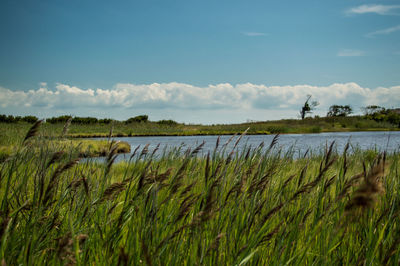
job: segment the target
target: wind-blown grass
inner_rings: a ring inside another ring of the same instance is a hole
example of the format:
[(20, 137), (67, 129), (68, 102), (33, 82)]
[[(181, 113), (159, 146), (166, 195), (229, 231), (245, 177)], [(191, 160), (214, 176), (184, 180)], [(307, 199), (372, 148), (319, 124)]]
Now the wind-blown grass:
[[(262, 144), (255, 148), (248, 147), (239, 151), (226, 149), (227, 145), (217, 142), (215, 151), (203, 156), (198, 155), (203, 145), (183, 151), (179, 148), (168, 151), (157, 157), (147, 146), (134, 151), (129, 161), (114, 164), (117, 147), (110, 141), (106, 162), (102, 163), (79, 160), (79, 152), (54, 150), (45, 139), (34, 137), (34, 143), (18, 146), (13, 156), (0, 164), (0, 241), (0, 258), (6, 264), (44, 264), (55, 265), (66, 264), (129, 265), (143, 264), (154, 265), (185, 265), (200, 264), (211, 265), (336, 264), (398, 264), (400, 239), (399, 154), (381, 154), (373, 157), (360, 151), (352, 152), (347, 148), (342, 154), (335, 153), (334, 144), (330, 145), (321, 156), (306, 156), (296, 160), (288, 153), (283, 155), (277, 148), (278, 137), (265, 149)], [(41, 149), (30, 149), (34, 144)]]

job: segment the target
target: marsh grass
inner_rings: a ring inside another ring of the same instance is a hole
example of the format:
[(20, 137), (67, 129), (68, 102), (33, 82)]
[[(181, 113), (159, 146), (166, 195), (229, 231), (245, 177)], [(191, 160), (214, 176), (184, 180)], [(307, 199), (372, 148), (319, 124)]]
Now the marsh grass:
[[(204, 155), (199, 154), (204, 144), (185, 150), (178, 148), (163, 151), (157, 158), (147, 145), (134, 151), (129, 161), (115, 163), (116, 144), (109, 139), (105, 163), (80, 159), (79, 148), (66, 149), (65, 145), (53, 145), (39, 134), (33, 134), (22, 146), (23, 134), (14, 154), (0, 164), (0, 258), (4, 263), (30, 265), (40, 264), (57, 265), (67, 264), (90, 265), (244, 265), (313, 264), (320, 265), (399, 264), (400, 227), (399, 220), (399, 153), (377, 154), (372, 158), (370, 153), (350, 152), (349, 145), (341, 155), (336, 152), (334, 143), (326, 147), (323, 156), (307, 154), (295, 160), (292, 153), (283, 154), (278, 148), (279, 135), (270, 143), (253, 148), (247, 146), (242, 150), (228, 149), (228, 143), (216, 143), (215, 150)], [(235, 136), (228, 141), (237, 144), (241, 137)]]

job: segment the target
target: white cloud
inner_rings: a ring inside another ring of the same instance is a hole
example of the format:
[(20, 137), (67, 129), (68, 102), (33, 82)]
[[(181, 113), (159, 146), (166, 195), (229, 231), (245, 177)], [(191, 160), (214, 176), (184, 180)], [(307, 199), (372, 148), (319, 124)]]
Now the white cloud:
[(242, 34), (247, 36), (254, 37), (260, 36), (264, 36), (268, 35), (266, 33), (258, 32), (243, 32)]
[(399, 25), (392, 27), (381, 30), (376, 31), (372, 32), (369, 33), (364, 36), (368, 37), (375, 37), (377, 35), (385, 35), (398, 31), (400, 31), (400, 25)]
[(316, 114), (325, 115), (330, 105), (335, 104), (351, 104), (356, 111), (363, 106), (374, 104), (389, 107), (396, 107), (400, 102), (400, 86), (396, 86), (387, 88), (381, 87), (374, 89), (364, 88), (355, 83), (337, 83), (327, 86), (298, 85), (294, 86), (270, 86), (247, 83), (234, 85), (226, 83), (205, 86), (201, 87), (183, 83), (172, 82), (172, 83), (158, 83), (138, 85), (127, 83), (118, 83), (111, 89), (84, 89), (64, 84), (57, 84), (54, 89), (44, 88), (26, 91), (14, 91), (0, 87), (0, 112), (6, 112), (10, 113), (16, 110), (29, 114), (41, 113), (45, 117), (64, 114), (87, 115), (109, 117), (124, 119), (134, 114), (147, 113), (157, 114), (159, 119), (169, 118), (187, 122), (199, 122), (193, 120), (196, 115), (203, 118), (202, 123), (209, 123), (222, 120), (219, 116), (223, 113), (225, 123), (235, 122), (239, 119), (251, 118), (261, 120), (281, 118), (282, 114), (292, 114), (293, 118), (298, 114), (298, 110), (303, 103), (307, 94), (311, 94), (320, 104), (317, 109)]
[(355, 7), (346, 10), (346, 14), (360, 14), (373, 13), (381, 15), (393, 15), (397, 13), (393, 12), (393, 11), (400, 8), (400, 5), (386, 5), (368, 4), (364, 4), (366, 5), (362, 5)]
[(337, 56), (342, 57), (353, 57), (364, 56), (365, 54), (365, 52), (360, 50), (344, 49), (342, 50), (340, 50), (337, 54)]

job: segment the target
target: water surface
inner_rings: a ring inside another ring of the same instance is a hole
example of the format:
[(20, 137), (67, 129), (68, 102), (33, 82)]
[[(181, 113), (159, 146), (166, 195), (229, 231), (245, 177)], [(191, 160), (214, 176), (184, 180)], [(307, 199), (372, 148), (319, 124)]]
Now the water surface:
[[(371, 149), (379, 151), (384, 151), (393, 152), (399, 150), (400, 146), (400, 131), (393, 131), (389, 132), (341, 132), (327, 133), (305, 134), (284, 134), (279, 136), (276, 149), (281, 149), (284, 153), (290, 151), (296, 157), (300, 156), (307, 151), (314, 154), (323, 152), (326, 146), (334, 141), (337, 152), (342, 152), (345, 146), (348, 142), (351, 144), (350, 151)], [(174, 148), (178, 148), (183, 152), (189, 148), (193, 150), (204, 141), (205, 143), (198, 155), (204, 155), (214, 150), (218, 136), (154, 136), (150, 137), (133, 137), (115, 138), (115, 140), (126, 141), (131, 145), (132, 153), (138, 146), (140, 151), (147, 143), (150, 154), (159, 144), (159, 148), (155, 154), (159, 157), (163, 152)], [(238, 143), (235, 149), (240, 151), (249, 147), (255, 148), (264, 142), (264, 147), (268, 147), (273, 139), (275, 135), (249, 135), (242, 138)], [(220, 136), (219, 147), (220, 152), (225, 147), (224, 145), (231, 139), (228, 145), (226, 145), (226, 153), (228, 153), (234, 148), (239, 136)], [(118, 160), (129, 159), (130, 154), (119, 155)]]

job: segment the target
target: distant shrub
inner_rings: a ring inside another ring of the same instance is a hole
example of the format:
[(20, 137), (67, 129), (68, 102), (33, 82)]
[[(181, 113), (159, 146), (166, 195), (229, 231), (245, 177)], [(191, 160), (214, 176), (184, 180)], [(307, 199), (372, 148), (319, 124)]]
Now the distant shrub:
[(104, 118), (106, 119), (99, 119), (98, 122), (104, 124), (109, 124), (114, 120), (112, 119)]
[[(98, 119), (94, 117), (74, 117), (71, 122), (71, 123), (76, 124), (95, 124), (100, 122), (101, 121), (103, 121), (103, 123), (110, 123), (111, 119), (103, 119), (99, 121)], [(68, 115), (62, 115), (64, 116), (54, 117), (46, 119), (46, 122), (53, 124), (60, 123), (65, 123), (72, 117)]]
[(74, 117), (71, 122), (74, 124), (94, 124), (98, 123), (98, 119), (93, 117)]
[(318, 126), (314, 126), (310, 128), (310, 132), (313, 133), (320, 133), (322, 129), (320, 129), (322, 128)]
[(60, 123), (65, 123), (72, 117), (68, 115), (62, 115), (64, 116), (54, 117), (46, 119), (46, 122), (53, 124)]
[(137, 116), (130, 118), (125, 121), (126, 124), (131, 123), (149, 122), (148, 121), (148, 116), (146, 115), (141, 115)]
[(25, 116), (20, 119), (23, 121), (29, 123), (34, 123), (38, 121), (38, 118), (35, 116)]
[(156, 123), (162, 125), (167, 125), (171, 126), (179, 124), (175, 121), (173, 120), (159, 120), (161, 121), (157, 121)]
[(28, 116), (20, 117), (22, 116), (4, 115), (0, 115), (0, 122), (7, 123), (14, 123), (22, 121), (29, 123), (34, 123), (39, 120), (38, 119), (38, 118), (34, 116)]
[(364, 117), (368, 119), (373, 120), (377, 122), (387, 122), (398, 127), (400, 127), (400, 116), (399, 112), (395, 109), (386, 109), (382, 107), (378, 106), (368, 106), (364, 108)]
[(0, 115), (0, 122), (7, 123), (11, 123), (15, 121), (15, 120), (14, 116), (10, 115), (6, 116), (8, 115)]

